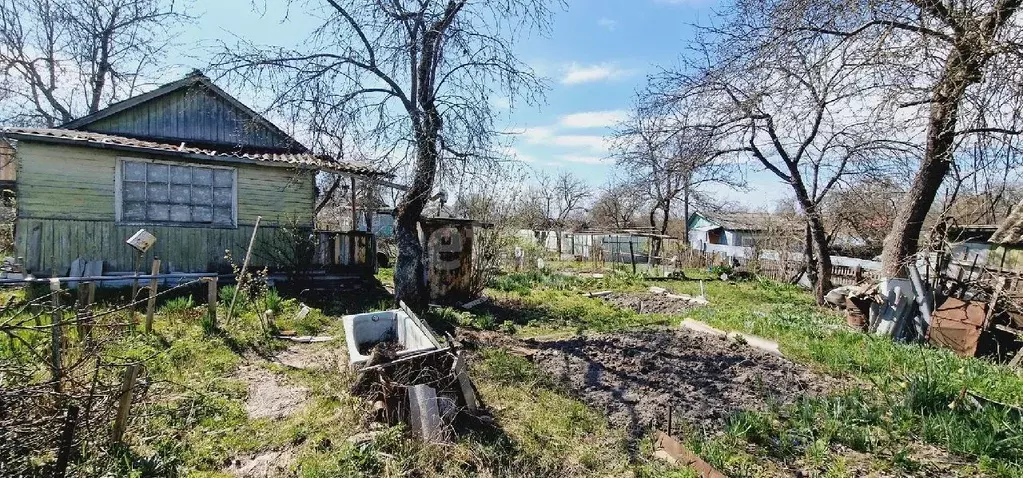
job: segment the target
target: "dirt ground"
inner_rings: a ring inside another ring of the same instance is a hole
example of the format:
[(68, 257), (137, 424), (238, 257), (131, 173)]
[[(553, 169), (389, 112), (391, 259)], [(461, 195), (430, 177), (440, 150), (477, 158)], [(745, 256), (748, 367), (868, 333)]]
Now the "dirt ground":
[(661, 314), (679, 314), (695, 307), (684, 300), (679, 298), (674, 298), (659, 294), (655, 294), (647, 292), (637, 293), (614, 292), (601, 298), (607, 302), (623, 310), (632, 310), (638, 313)]
[[(338, 344), (326, 343), (314, 343), (312, 344), (295, 344), (280, 352), (269, 361), (258, 358), (253, 358), (240, 367), (234, 378), (246, 382), (248, 386), (248, 394), (245, 404), (246, 411), (251, 419), (266, 418), (273, 420), (286, 418), (300, 409), (308, 396), (308, 390), (290, 382), (283, 376), (269, 370), (266, 366), (272, 363), (298, 369), (327, 369), (338, 366), (343, 357)], [(294, 460), (294, 451), (286, 447), (282, 449), (265, 451), (252, 455), (234, 457), (222, 471), (228, 475), (247, 478), (289, 476), (288, 469)]]
[(539, 368), (549, 371), (590, 405), (605, 411), (613, 424), (625, 427), (636, 434), (643, 433), (646, 425), (665, 427), (668, 407), (672, 407), (674, 424), (686, 423), (713, 432), (722, 431), (726, 416), (742, 409), (760, 409), (772, 400), (787, 403), (804, 394), (822, 394), (839, 386), (834, 379), (816, 374), (797, 364), (725, 338), (674, 329), (657, 329), (588, 336), (529, 344), (539, 349), (532, 358)]

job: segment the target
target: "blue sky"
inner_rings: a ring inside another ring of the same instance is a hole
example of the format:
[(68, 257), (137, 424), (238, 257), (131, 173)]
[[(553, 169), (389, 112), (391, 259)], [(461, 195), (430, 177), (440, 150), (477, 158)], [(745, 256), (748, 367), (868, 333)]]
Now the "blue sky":
[[(546, 95), (546, 103), (539, 106), (515, 105), (511, 110), (503, 109), (501, 115), (507, 130), (519, 132), (508, 151), (534, 168), (554, 174), (566, 169), (596, 186), (604, 184), (613, 172), (613, 161), (609, 159), (605, 141), (615, 121), (622, 119), (632, 105), (636, 91), (644, 86), (647, 75), (675, 64), (694, 34), (693, 23), (705, 23), (711, 18), (716, 0), (570, 0), (568, 8), (556, 14), (550, 36), (525, 38), (515, 44), (518, 56), (550, 81), (551, 88)], [(183, 43), (199, 45), (219, 39), (231, 42), (234, 35), (264, 44), (294, 45), (301, 42), (317, 23), (294, 5), (291, 13), (273, 5), (275, 0), (256, 0), (254, 9), (252, 0), (221, 0), (197, 4), (193, 11), (201, 16), (195, 25), (187, 26), (180, 39)], [(747, 177), (753, 192), (721, 190), (714, 193), (721, 198), (751, 207), (770, 207), (785, 194), (785, 186), (767, 172), (750, 171)], [(182, 70), (202, 66), (204, 59), (200, 56), (193, 59), (181, 58)], [(493, 100), (496, 106), (504, 106), (501, 98)]]

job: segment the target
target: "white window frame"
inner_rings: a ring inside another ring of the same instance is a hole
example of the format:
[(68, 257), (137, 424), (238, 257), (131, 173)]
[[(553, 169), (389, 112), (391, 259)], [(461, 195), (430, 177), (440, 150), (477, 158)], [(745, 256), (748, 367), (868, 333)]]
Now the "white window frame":
[[(117, 224), (128, 225), (156, 225), (186, 227), (195, 227), (229, 229), (238, 228), (238, 173), (237, 168), (229, 166), (213, 165), (199, 163), (170, 161), (133, 157), (118, 157), (115, 166), (115, 216)], [(162, 164), (173, 166), (195, 166), (213, 169), (227, 170), (232, 172), (232, 191), (231, 220), (231, 225), (222, 224), (168, 221), (125, 221), (122, 216), (123, 200), (123, 166), (124, 162), (132, 162)]]

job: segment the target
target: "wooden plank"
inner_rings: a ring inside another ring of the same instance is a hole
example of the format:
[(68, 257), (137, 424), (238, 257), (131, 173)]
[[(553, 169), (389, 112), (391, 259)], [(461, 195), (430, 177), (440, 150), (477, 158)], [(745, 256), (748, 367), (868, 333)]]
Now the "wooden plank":
[[(663, 459), (671, 463), (683, 466), (688, 467), (697, 472), (701, 478), (727, 478), (725, 475), (716, 469), (697, 455), (689, 450), (676, 440), (665, 433), (658, 430), (655, 432), (656, 448), (655, 456)], [(656, 452), (662, 452), (660, 455)]]
[(51, 378), (53, 381), (54, 388), (57, 392), (61, 392), (62, 366), (62, 344), (63, 338), (62, 329), (63, 321), (60, 296), (61, 292), (61, 286), (59, 281), (51, 279), (50, 284), (52, 313), (51, 326)]
[(148, 289), (148, 294), (146, 316), (144, 329), (146, 334), (151, 334), (153, 330), (153, 323), (159, 280), (157, 276), (160, 272), (161, 262), (160, 258), (155, 258), (152, 263), (151, 274), (153, 277), (150, 281)]
[(133, 393), (135, 383), (138, 377), (139, 368), (138, 364), (127, 365), (120, 390), (120, 395), (114, 427), (112, 441), (116, 443), (122, 442), (123, 436), (126, 430)]

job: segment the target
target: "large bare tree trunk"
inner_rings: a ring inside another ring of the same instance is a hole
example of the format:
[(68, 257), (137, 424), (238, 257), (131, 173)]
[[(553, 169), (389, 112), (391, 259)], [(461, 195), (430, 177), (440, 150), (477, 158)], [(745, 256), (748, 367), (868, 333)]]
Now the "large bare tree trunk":
[(437, 141), (440, 129), (440, 116), (430, 100), (424, 109), (428, 112), (422, 129), (418, 132), (416, 168), (413, 181), (398, 207), (398, 212), (395, 225), (395, 237), (398, 253), (395, 264), (395, 297), (417, 312), (426, 312), (429, 301), (429, 292), (426, 279), (426, 263), (425, 244), (429, 238), (420, 239), (418, 226), (432, 189), (436, 173), (438, 156)]
[(955, 143), (959, 109), (968, 87), (983, 81), (983, 68), (992, 56), (990, 44), (1020, 7), (1021, 0), (1002, 0), (995, 3), (993, 11), (986, 15), (975, 25), (971, 25), (957, 37), (945, 63), (942, 75), (932, 91), (925, 153), (918, 172), (898, 207), (894, 222), (894, 228), (885, 239), (882, 256), (882, 271), (886, 276), (895, 277), (903, 274), (903, 267), (918, 250), (924, 220), (952, 163)]
[(893, 228), (884, 241), (882, 257), (882, 271), (885, 276), (898, 277), (903, 275), (903, 265), (912, 256), (918, 252), (920, 235), (927, 215), (944, 179), (951, 168), (959, 103), (964, 93), (966, 86), (964, 79), (954, 83), (946, 77), (935, 93), (935, 101), (932, 105), (929, 119), (926, 150), (920, 166), (910, 187), (901, 199), (893, 223)]
[(831, 288), (831, 282), (832, 264), (828, 247), (827, 235), (819, 214), (815, 213), (808, 215), (809, 235), (812, 243), (813, 255), (815, 256), (816, 278), (814, 282), (814, 295), (818, 305), (824, 304), (824, 297)]
[(683, 237), (686, 244), (690, 243), (689, 242), (689, 233), (690, 233), (688, 221), (690, 214), (690, 186), (687, 185), (684, 190), (683, 195)]

